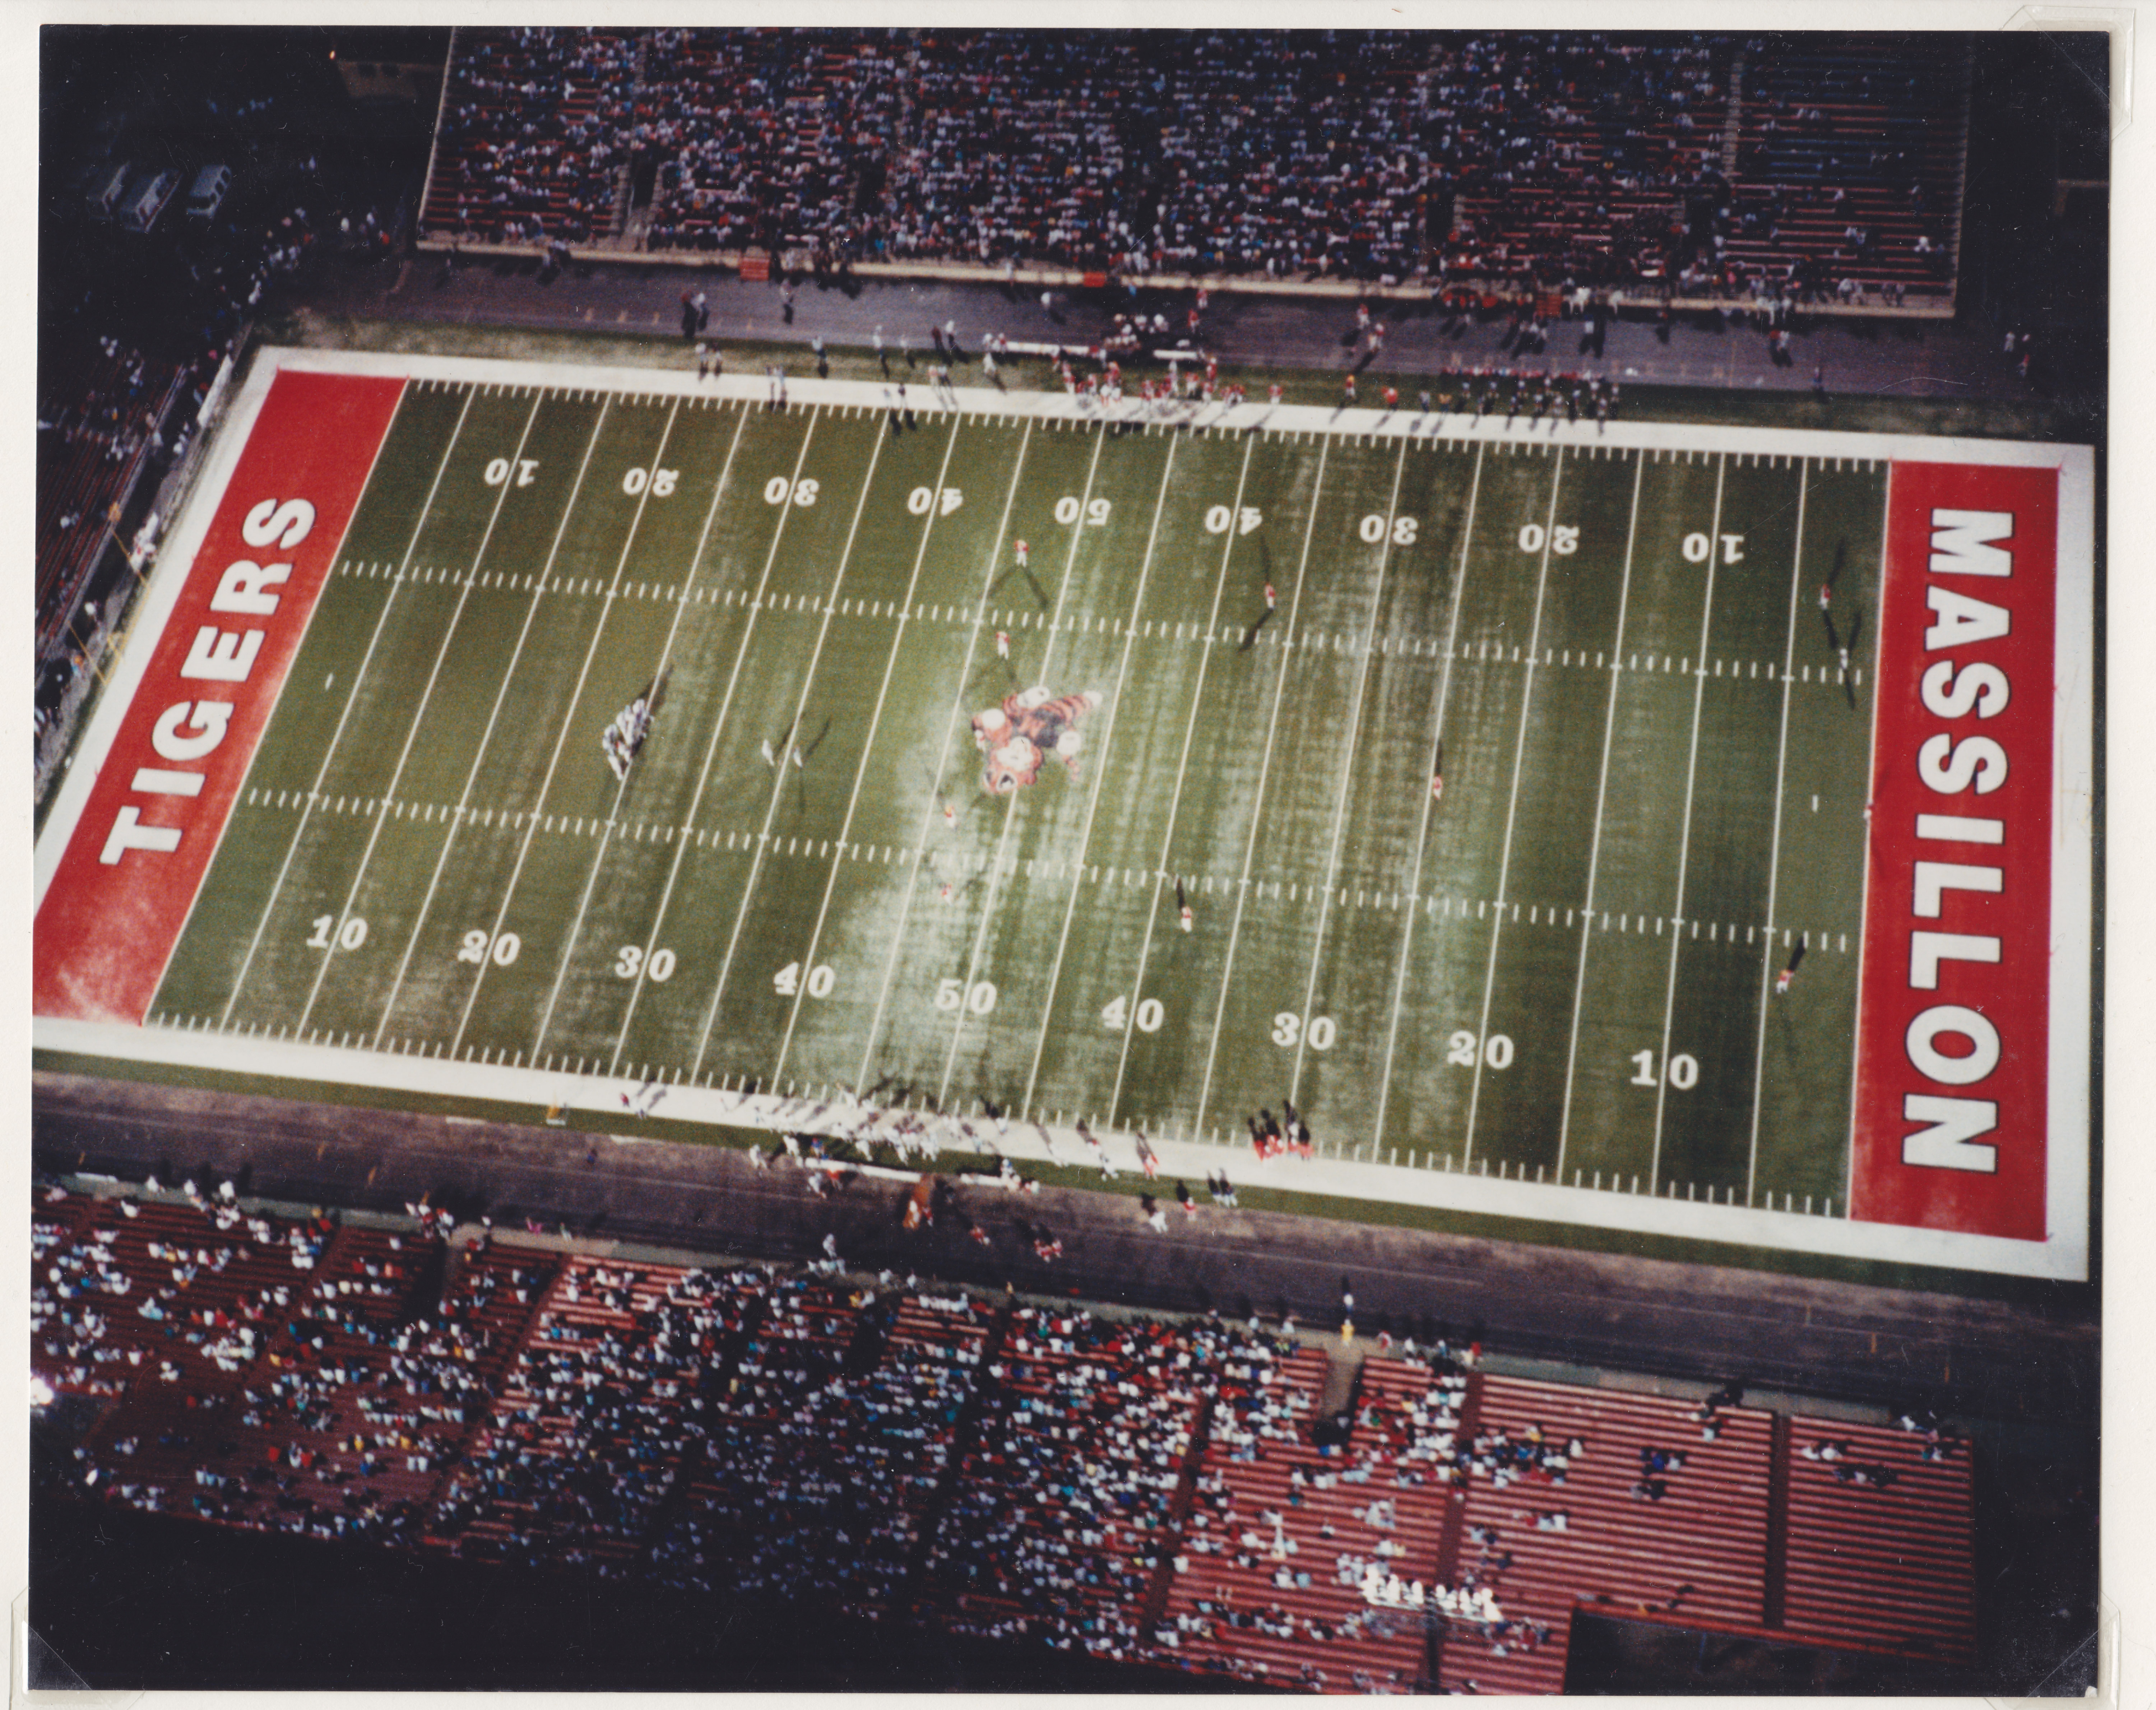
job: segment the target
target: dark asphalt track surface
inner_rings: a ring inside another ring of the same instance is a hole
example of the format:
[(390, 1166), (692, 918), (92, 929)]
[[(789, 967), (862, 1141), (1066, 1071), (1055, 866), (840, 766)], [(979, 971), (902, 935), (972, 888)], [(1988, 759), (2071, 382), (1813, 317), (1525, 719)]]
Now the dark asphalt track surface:
[[(501, 1231), (521, 1231), (528, 1217), (588, 1241), (642, 1243), (730, 1256), (808, 1260), (831, 1232), (848, 1266), (1162, 1310), (1294, 1315), (1305, 1328), (1337, 1329), (1344, 1283), (1353, 1290), (1358, 1333), (1471, 1337), (1503, 1354), (1714, 1384), (1732, 1377), (1756, 1387), (1894, 1406), (1928, 1402), (1963, 1416), (2047, 1425), (2087, 1420), (2096, 1412), (2098, 1337), (2092, 1290), (2030, 1286), (2014, 1302), (1902, 1291), (1210, 1205), (1188, 1222), (1161, 1183), (1171, 1229), (1153, 1233), (1129, 1196), (1045, 1187), (1034, 1195), (964, 1184), (932, 1229), (908, 1233), (900, 1222), (910, 1184), (890, 1173), (860, 1176), (825, 1198), (809, 1193), (805, 1172), (788, 1163), (757, 1171), (733, 1148), (655, 1141), (621, 1142), (564, 1131), (42, 1073), (33, 1076), (33, 1157), (39, 1173), (99, 1172), (131, 1182), (236, 1179), (245, 1195), (393, 1214), (426, 1194), (470, 1220), (490, 1214)], [(1045, 1264), (1031, 1250), (1035, 1226), (1060, 1237), (1065, 1256)], [(985, 1249), (968, 1236), (969, 1221), (992, 1235)]]

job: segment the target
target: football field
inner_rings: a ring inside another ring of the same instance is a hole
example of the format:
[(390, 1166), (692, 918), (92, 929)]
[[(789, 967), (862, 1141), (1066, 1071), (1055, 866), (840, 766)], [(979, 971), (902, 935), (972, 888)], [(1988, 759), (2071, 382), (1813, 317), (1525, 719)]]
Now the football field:
[[(896, 415), (869, 386), (803, 386), (779, 409), (754, 384), (597, 390), (572, 373), (443, 362), (397, 387), (277, 691), (140, 1019), (150, 1029), (586, 1076), (838, 1097), (1192, 1141), (1246, 1142), (1248, 1117), (1291, 1102), (1329, 1152), (1395, 1166), (1842, 1218), (1849, 1212), (1888, 456), (1840, 438), (1242, 409), (1104, 422), (1039, 395)], [(652, 716), (625, 780), (608, 768), (601, 733), (641, 696)]]

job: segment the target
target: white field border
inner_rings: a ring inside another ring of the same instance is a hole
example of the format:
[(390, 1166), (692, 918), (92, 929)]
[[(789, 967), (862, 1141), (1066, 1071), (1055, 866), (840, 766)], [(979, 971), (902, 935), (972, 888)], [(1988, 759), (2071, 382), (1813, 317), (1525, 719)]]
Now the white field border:
[[(2029, 1241), (1490, 1178), (1422, 1168), (1322, 1158), (1259, 1163), (1239, 1148), (1153, 1138), (1163, 1167), (1188, 1177), (1235, 1154), (1241, 1179), (1296, 1191), (1782, 1250), (2079, 1281), (2088, 1276), (2094, 793), (2094, 464), (2090, 447), (2000, 440), (1661, 423), (1502, 424), (1462, 415), (1421, 418), (1410, 412), (1247, 404), (1186, 412), (1176, 419), (1331, 434), (1390, 435), (1460, 446), (1492, 441), (1844, 460), (1866, 465), (1897, 460), (2055, 469), (2059, 473), (2049, 1067), (2047, 1237)], [(764, 377), (730, 375), (716, 382), (653, 368), (270, 347), (258, 352), (187, 506), (173, 523), (132, 627), (128, 650), (111, 675), (36, 847), (34, 870), (42, 901), (277, 373), (290, 371), (762, 402)], [(167, 1028), (33, 1018), (33, 1048), (89, 1056), (545, 1107), (562, 1101), (603, 1109), (629, 1083), (544, 1071)], [(808, 1124), (797, 1102), (680, 1085), (668, 1095), (668, 1118), (711, 1122)], [(1111, 413), (1060, 394), (960, 391), (957, 408), (965, 414), (1002, 420), (1140, 419), (1139, 404)], [(799, 403), (883, 409), (892, 390), (875, 383), (789, 379)], [(1016, 1125), (1001, 1143), (1017, 1158), (1049, 1157), (1040, 1139)]]

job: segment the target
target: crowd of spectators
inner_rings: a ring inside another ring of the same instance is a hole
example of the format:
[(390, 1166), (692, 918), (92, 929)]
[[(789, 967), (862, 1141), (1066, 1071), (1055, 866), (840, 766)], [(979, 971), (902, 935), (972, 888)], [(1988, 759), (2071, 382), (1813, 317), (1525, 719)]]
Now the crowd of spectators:
[[(1477, 1378), (1477, 1351), (1379, 1342), (1337, 1413), (1325, 1412), (1330, 1360), (1323, 1348), (1210, 1316), (1180, 1322), (934, 1292), (915, 1278), (847, 1279), (831, 1242), (819, 1276), (755, 1263), (707, 1270), (458, 1239), (423, 1201), (413, 1232), (270, 1212), (192, 1181), (108, 1198), (46, 1189), (33, 1221), (33, 1398), (96, 1397), (103, 1410), (75, 1450), (77, 1481), (90, 1497), (242, 1528), (584, 1571), (767, 1607), (780, 1600), (1270, 1687), (1389, 1692), (1423, 1685), (1427, 1626), (1447, 1626), (1448, 1678), (1542, 1680), (1578, 1537), (1645, 1585), (1682, 1574), (1708, 1614), (1758, 1593), (1765, 1415), (1632, 1398), (1511, 1379)], [(1902, 1430), (1851, 1426), (1800, 1439), (1826, 1492), (1843, 1469), (1895, 1461), (1895, 1478), (1854, 1480), (1880, 1507), (1839, 1525), (1891, 1526), (1890, 1488), (1945, 1454), (1937, 1420), (1911, 1416)], [(1646, 1501), (1688, 1555), (1674, 1563), (1620, 1512)], [(1966, 1472), (1917, 1494), (1934, 1507), (1966, 1487)], [(1701, 1446), (1679, 1453), (1666, 1444), (1704, 1417)], [(1443, 1539), (1464, 1496), (1456, 1547)]]
[[(1656, 281), (1730, 296), (1773, 288), (1844, 296), (1843, 280), (1891, 300), (1944, 287), (1961, 87), (1950, 50), (1897, 38), (1794, 51), (1772, 39), (1566, 33), (689, 30), (629, 34), (544, 30), (459, 32), (426, 221), (432, 235), (538, 241), (625, 227), (631, 201), (649, 194), (648, 248), (811, 252), (822, 260), (1016, 261), (1121, 272), (1471, 278), (1544, 290)], [(1842, 213), (1838, 231), (1808, 216)]]
[(439, 205), (450, 209), (455, 229), (481, 231), (502, 239), (537, 243), (550, 236), (579, 244), (600, 234), (616, 199), (616, 178), (627, 162), (634, 110), (630, 94), (637, 86), (645, 44), (642, 35), (613, 31), (523, 28), (459, 32), (457, 64), (437, 131), (434, 187)]

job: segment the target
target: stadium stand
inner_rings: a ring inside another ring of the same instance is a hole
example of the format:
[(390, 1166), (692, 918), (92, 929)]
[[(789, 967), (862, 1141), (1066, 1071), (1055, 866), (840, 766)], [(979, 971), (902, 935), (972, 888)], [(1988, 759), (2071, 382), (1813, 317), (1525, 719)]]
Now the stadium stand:
[(33, 1214), (33, 1366), (42, 1384), (100, 1409), (76, 1460), (89, 1497), (223, 1524), (505, 1562), (543, 1562), (732, 1598), (785, 1599), (1234, 1682), (1291, 1690), (1560, 1692), (1576, 1611), (1774, 1641), (1964, 1662), (1974, 1656), (1974, 1504), (1967, 1446), (1909, 1419), (1901, 1429), (1493, 1374), (1440, 1347), (1401, 1358), (1274, 1338), (1208, 1318), (1173, 1322), (778, 1271), (626, 1261), (515, 1240), (452, 1241), (332, 1219), (280, 1217), (189, 1184), (184, 1194), (90, 1196), (46, 1187)]
[(1595, 33), (847, 32), (670, 29), (636, 34), (539, 30), (457, 32), (424, 223), (432, 239), (582, 241), (628, 229), (634, 184), (652, 186), (644, 247), (742, 255), (750, 249), (880, 262), (1015, 260), (1126, 275), (1327, 273), (1368, 280), (1432, 277), (1509, 292), (1627, 286), (1726, 299), (1772, 295), (1851, 305), (1951, 297), (1969, 95), (1968, 55), (1902, 38), (1815, 39)]
[(620, 196), (633, 111), (629, 96), (639, 80), (649, 38), (623, 32), (508, 28), (458, 30), (454, 37), (455, 67), (443, 105), (424, 216), (428, 227), (488, 241), (560, 239), (583, 244), (606, 232)]
[[(1447, 1636), (1440, 1678), (1447, 1687), (1518, 1693), (1558, 1691), (1563, 1678), (1564, 1640), (1576, 1603), (1612, 1613), (1674, 1612), (1756, 1629), (1763, 1622), (1768, 1521), (1769, 1418), (1741, 1408), (1721, 1415), (1716, 1440), (1706, 1443), (1693, 1410), (1666, 1399), (1488, 1375), (1481, 1378), (1462, 1522), (1481, 1582), (1491, 1587), (1510, 1620), (1548, 1635), (1544, 1642), (1523, 1648), (1505, 1633)], [(1579, 1446), (1553, 1473), (1522, 1459), (1523, 1450), (1560, 1442)], [(1650, 1470), (1650, 1456), (1681, 1458), (1682, 1462)]]
[(108, 341), (80, 369), (65, 372), (59, 392), (40, 403), (38, 475), (34, 530), (37, 642), (40, 656), (49, 656), (59, 643), (82, 597), (114, 517), (142, 472), (175, 403), (187, 387), (187, 371)]
[[(1784, 1624), (1826, 1643), (1931, 1652), (1947, 1660), (1966, 1662), (1974, 1657), (1973, 1501), (1970, 1465), (1965, 1446), (1908, 1431), (1797, 1416), (1789, 1420), (1787, 1444), (1775, 1470), (1788, 1480)], [(1823, 1458), (1829, 1445), (1837, 1458)]]
[(1169, 1542), (1170, 1518), (1205, 1396), (1189, 1376), (1193, 1343), (1166, 1323), (1113, 1323), (1082, 1311), (1019, 1307), (1013, 1314), (998, 1357), (988, 1365), (987, 1412), (927, 1559), (930, 1591), (952, 1631), (978, 1636), (1028, 1640), (1122, 1661), (1142, 1653), (1140, 1625)]
[(1364, 1369), (1366, 1442), (1321, 1447), (1311, 1440), (1329, 1363), (1322, 1350), (1303, 1349), (1277, 1363), (1253, 1348), (1235, 1389), (1216, 1409), (1160, 1640), (1204, 1667), (1246, 1682), (1399, 1692), (1417, 1685), (1424, 1673), (1422, 1614), (1370, 1606), (1361, 1591), (1370, 1567), (1428, 1579), (1437, 1564), (1445, 1496), (1413, 1410), (1426, 1406), (1429, 1425), (1456, 1415), (1451, 1382), (1398, 1361), (1371, 1361)]

